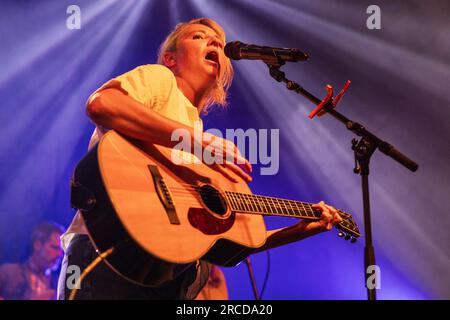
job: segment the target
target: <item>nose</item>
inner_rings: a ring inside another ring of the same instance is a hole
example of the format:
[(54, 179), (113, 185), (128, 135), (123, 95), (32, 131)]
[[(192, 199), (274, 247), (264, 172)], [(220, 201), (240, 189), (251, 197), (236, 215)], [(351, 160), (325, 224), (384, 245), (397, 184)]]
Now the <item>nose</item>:
[(216, 37), (210, 37), (208, 42), (208, 46), (214, 46), (220, 48), (224, 47), (223, 46), (221, 41)]

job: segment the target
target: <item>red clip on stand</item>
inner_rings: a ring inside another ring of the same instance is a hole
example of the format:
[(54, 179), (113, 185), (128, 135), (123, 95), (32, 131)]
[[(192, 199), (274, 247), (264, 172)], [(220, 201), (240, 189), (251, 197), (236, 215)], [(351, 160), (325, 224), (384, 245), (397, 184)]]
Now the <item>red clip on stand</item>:
[(310, 120), (316, 115), (321, 116), (328, 113), (341, 122), (345, 124), (346, 128), (361, 137), (359, 141), (356, 139), (352, 139), (352, 150), (354, 151), (355, 163), (354, 173), (360, 174), (362, 178), (362, 190), (364, 210), (365, 251), (364, 260), (365, 267), (364, 272), (369, 300), (376, 300), (376, 296), (375, 287), (367, 285), (373, 276), (367, 273), (368, 267), (375, 265), (375, 252), (372, 243), (372, 238), (370, 214), (370, 208), (368, 180), (370, 156), (378, 149), (412, 171), (416, 171), (418, 167), (416, 163), (400, 152), (387, 142), (382, 140), (367, 130), (360, 124), (350, 120), (335, 110), (335, 108), (350, 84), (349, 80), (342, 90), (337, 96), (333, 98), (333, 88), (329, 85), (326, 86), (327, 96), (321, 101), (298, 84), (286, 78), (284, 73), (279, 69), (285, 62), (279, 59), (276, 64), (265, 63), (269, 66), (270, 75), (279, 82), (284, 82), (288, 89), (304, 96), (317, 106), (309, 115)]
[(327, 113), (322, 109), (326, 109), (335, 108), (344, 94), (345, 92), (348, 88), (351, 82), (352, 81), (348, 80), (347, 81), (344, 87), (338, 95), (334, 98), (333, 97), (333, 87), (329, 84), (326, 86), (327, 94), (326, 96), (308, 116), (311, 120), (316, 114), (320, 117)]

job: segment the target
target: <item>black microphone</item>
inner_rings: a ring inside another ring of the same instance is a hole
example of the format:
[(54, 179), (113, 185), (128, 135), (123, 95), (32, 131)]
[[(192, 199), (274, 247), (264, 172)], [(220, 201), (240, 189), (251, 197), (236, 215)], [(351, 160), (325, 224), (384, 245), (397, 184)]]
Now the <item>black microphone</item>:
[(309, 55), (295, 48), (280, 48), (264, 46), (260, 46), (252, 44), (246, 44), (239, 41), (234, 41), (226, 44), (224, 49), (225, 55), (231, 59), (236, 60), (244, 59), (257, 60), (261, 60), (269, 64), (276, 64), (287, 61), (291, 62), (304, 61), (308, 59)]

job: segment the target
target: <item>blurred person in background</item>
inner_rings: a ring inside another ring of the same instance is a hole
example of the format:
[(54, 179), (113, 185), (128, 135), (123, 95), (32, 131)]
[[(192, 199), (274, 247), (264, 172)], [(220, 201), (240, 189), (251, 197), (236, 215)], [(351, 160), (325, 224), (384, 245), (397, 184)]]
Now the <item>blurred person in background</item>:
[(53, 222), (45, 222), (35, 226), (32, 231), (31, 238), (32, 253), (24, 263), (6, 263), (0, 266), (0, 300), (51, 300), (56, 299), (56, 283), (54, 275), (59, 266), (63, 252), (60, 245), (60, 237), (64, 230), (61, 226)]

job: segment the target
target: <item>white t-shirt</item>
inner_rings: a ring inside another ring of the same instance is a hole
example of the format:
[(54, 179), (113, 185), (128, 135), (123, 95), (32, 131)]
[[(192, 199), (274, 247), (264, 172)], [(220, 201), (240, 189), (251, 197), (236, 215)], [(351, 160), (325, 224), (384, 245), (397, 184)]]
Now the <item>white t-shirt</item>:
[[(109, 88), (115, 88), (120, 90), (142, 104), (151, 109), (168, 118), (179, 122), (191, 127), (197, 126), (202, 131), (202, 121), (198, 114), (198, 109), (188, 100), (177, 86), (176, 79), (171, 70), (162, 65), (154, 64), (156, 65), (143, 65), (108, 81), (95, 91), (92, 95), (102, 90)], [(75, 234), (87, 234), (87, 230), (80, 212), (78, 211), (66, 232), (61, 236), (62, 246), (66, 251), (71, 240)], [(94, 146), (109, 129), (97, 125), (90, 140), (88, 150)], [(191, 158), (193, 155), (182, 154)]]

